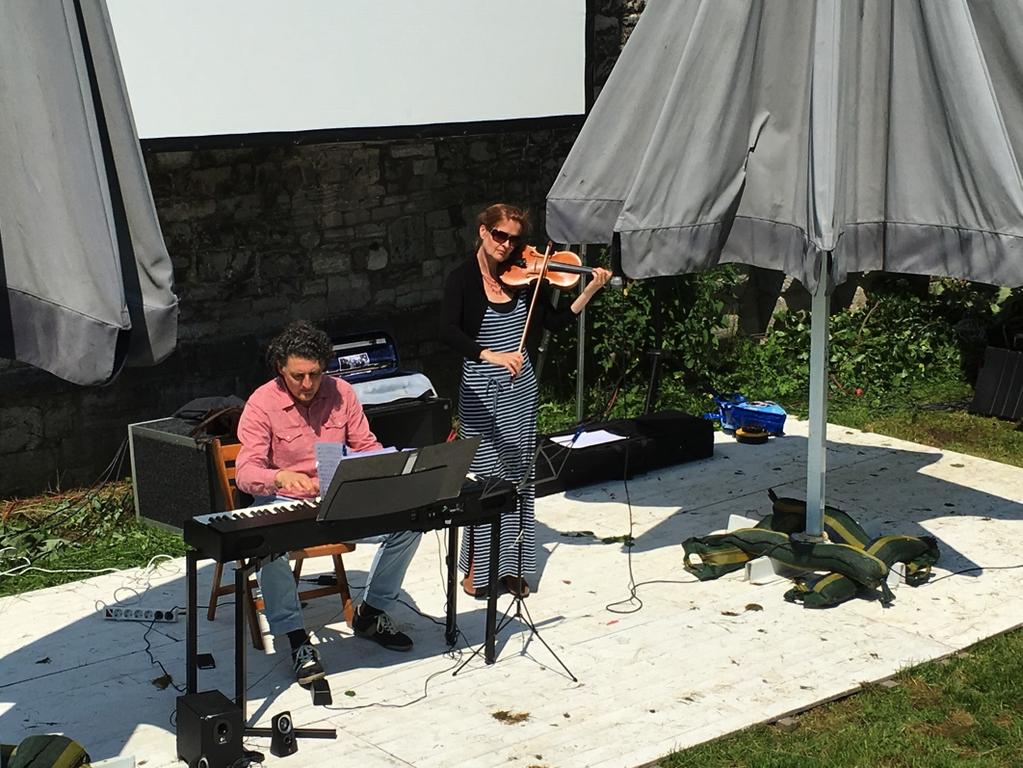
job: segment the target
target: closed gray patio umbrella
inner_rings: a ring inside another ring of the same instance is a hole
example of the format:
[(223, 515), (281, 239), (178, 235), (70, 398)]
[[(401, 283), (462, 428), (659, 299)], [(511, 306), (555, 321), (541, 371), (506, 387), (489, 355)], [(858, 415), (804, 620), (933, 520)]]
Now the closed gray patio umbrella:
[(605, 243), (620, 234), (623, 269), (632, 278), (681, 274), (729, 261), (782, 270), (799, 278), (814, 293), (807, 491), (807, 532), (819, 534), (825, 492), (827, 292), (850, 272), (872, 270), (953, 276), (1002, 285), (1023, 285), (1023, 2), (1010, 0), (650, 0), (547, 197), (547, 225), (550, 236), (562, 242)]
[(177, 300), (172, 291), (172, 269), (157, 219), (122, 76), (105, 3), (100, 0), (5, 0), (0, 6), (0, 356), (24, 361), (77, 384), (98, 384), (110, 380), (123, 364), (152, 365), (169, 355), (176, 345)]

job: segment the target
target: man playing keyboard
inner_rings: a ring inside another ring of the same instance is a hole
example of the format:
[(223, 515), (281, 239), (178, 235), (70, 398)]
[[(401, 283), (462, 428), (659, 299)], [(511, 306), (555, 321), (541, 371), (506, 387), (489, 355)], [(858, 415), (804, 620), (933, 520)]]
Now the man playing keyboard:
[[(277, 376), (255, 390), (245, 405), (237, 430), (241, 446), (236, 463), (237, 488), (255, 497), (256, 504), (287, 498), (314, 498), (320, 493), (315, 460), (315, 442), (341, 442), (354, 452), (380, 449), (352, 386), (342, 379), (324, 375), (331, 351), (329, 336), (302, 320), (293, 322), (270, 342), (266, 360)], [(410, 637), (398, 629), (387, 613), (397, 599), (405, 574), (419, 543), (421, 533), (406, 531), (360, 540), (381, 543), (371, 566), (362, 602), (357, 606), (353, 623), (354, 635), (373, 640), (389, 650), (408, 651), (414, 645)], [(297, 682), (304, 685), (324, 676), (323, 667), (305, 629), (296, 585), (286, 555), (278, 555), (262, 565), (258, 577), (271, 633), (289, 637)]]

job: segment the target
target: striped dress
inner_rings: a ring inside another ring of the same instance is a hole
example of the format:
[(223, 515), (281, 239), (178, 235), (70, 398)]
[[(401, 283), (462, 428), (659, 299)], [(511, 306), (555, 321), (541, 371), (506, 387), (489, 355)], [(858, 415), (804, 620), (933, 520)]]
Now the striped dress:
[[(532, 478), (536, 437), (538, 386), (528, 356), (524, 356), (523, 366), (513, 382), (507, 369), (492, 364), (465, 359), (463, 363), (458, 405), (460, 438), (482, 436), (482, 441), (470, 469), (477, 475), (499, 477), (516, 483)], [(534, 508), (535, 490), (530, 486), (520, 490), (516, 508), (502, 516), (498, 577), (519, 576), (536, 570), (536, 538)], [(523, 291), (506, 304), (488, 305), (476, 340), (483, 348), (498, 352), (511, 352), (518, 349), (528, 310), (528, 292)], [(474, 589), (488, 586), (490, 542), (490, 525), (468, 527), (462, 541), (459, 564), (464, 573), (472, 571)], [(521, 571), (519, 558), (521, 542)]]

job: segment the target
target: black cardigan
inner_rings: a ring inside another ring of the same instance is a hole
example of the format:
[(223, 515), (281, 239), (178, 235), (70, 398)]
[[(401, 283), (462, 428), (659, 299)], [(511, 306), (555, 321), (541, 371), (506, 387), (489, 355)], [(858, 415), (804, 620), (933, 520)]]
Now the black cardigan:
[[(462, 263), (451, 272), (446, 281), (442, 307), (440, 337), (443, 342), (467, 359), (478, 361), (483, 348), (475, 340), (482, 323), (488, 301), (484, 290), (482, 276), (475, 252), (470, 258)], [(556, 331), (569, 325), (577, 315), (571, 311), (570, 302), (563, 302), (557, 310), (551, 306), (549, 288), (542, 288), (542, 293), (537, 299), (527, 338), (527, 348), (533, 350), (540, 337), (540, 328)], [(526, 296), (531, 300), (531, 292)]]

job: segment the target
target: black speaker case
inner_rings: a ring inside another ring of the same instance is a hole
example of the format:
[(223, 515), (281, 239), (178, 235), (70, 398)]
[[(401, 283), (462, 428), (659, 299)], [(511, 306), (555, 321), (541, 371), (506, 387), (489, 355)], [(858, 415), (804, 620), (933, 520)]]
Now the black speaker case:
[(651, 470), (713, 456), (714, 430), (710, 421), (677, 411), (663, 411), (645, 416), (586, 425), (585, 431), (606, 430), (626, 437), (622, 440), (581, 448), (565, 448), (552, 441), (551, 437), (576, 434), (574, 428), (539, 437), (540, 452), (536, 467), (536, 493), (538, 497), (600, 482), (626, 480)]
[(189, 768), (199, 768), (201, 759), (205, 758), (207, 765), (202, 768), (230, 768), (244, 755), (243, 740), (244, 732), (241, 708), (219, 691), (213, 690), (198, 693), (179, 696), (176, 703), (176, 743), (178, 757), (187, 762)]
[(1009, 349), (989, 346), (985, 351), (984, 362), (978, 376), (973, 399), (969, 410), (974, 413), (1012, 420), (1023, 419), (1023, 351), (1015, 351)]
[(128, 438), (134, 499), (137, 518), (169, 531), (180, 533), (184, 521), (197, 515), (210, 514), (220, 509), (215, 491), (207, 443), (188, 436), (195, 424), (178, 418), (171, 417), (128, 425)]

